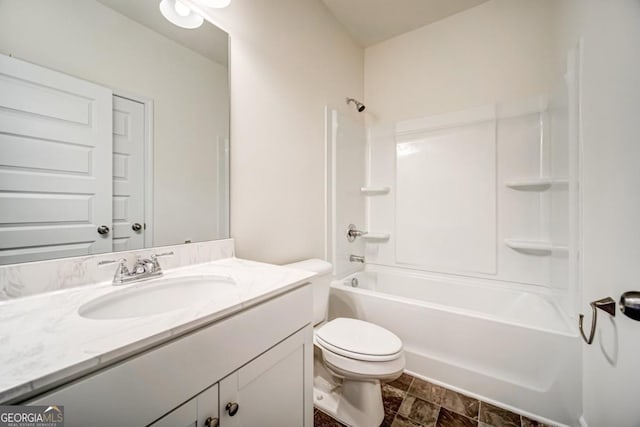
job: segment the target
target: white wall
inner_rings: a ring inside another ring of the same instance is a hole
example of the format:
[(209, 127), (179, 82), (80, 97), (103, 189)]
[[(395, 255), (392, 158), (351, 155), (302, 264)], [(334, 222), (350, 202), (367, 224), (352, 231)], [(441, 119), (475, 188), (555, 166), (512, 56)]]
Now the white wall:
[[(474, 8), (365, 49), (365, 100), (369, 107), (370, 141), (369, 179), (378, 185), (391, 186), (396, 196), (371, 198), (368, 211), (369, 227), (375, 230), (393, 232), (389, 243), (367, 246), (370, 261), (387, 265), (400, 265), (399, 247), (402, 243), (393, 231), (401, 231), (398, 221), (408, 222), (407, 214), (397, 202), (397, 178), (396, 143), (402, 140), (390, 129), (407, 121), (435, 121), (438, 135), (443, 132), (445, 118), (463, 117), (485, 107), (495, 106), (497, 117), (496, 142), (485, 146), (491, 162), (475, 172), (452, 159), (444, 166), (440, 178), (434, 176), (429, 180), (435, 192), (443, 189), (453, 212), (463, 212), (456, 203), (466, 204), (471, 209), (456, 222), (455, 215), (445, 214), (449, 222), (449, 232), (443, 236), (454, 253), (468, 252), (469, 256), (447, 261), (442, 258), (441, 244), (435, 243), (430, 253), (418, 244), (411, 248), (413, 255), (412, 267), (538, 286), (550, 286), (550, 258), (512, 249), (503, 244), (505, 239), (540, 241), (549, 240), (549, 194), (518, 191), (506, 187), (505, 182), (551, 176), (558, 168), (549, 164), (549, 147), (557, 142), (549, 139), (548, 113), (532, 114), (546, 108), (537, 96), (550, 94), (552, 88), (562, 81), (567, 55), (557, 54), (553, 35), (557, 3), (552, 0), (533, 2), (526, 0), (491, 0)], [(472, 173), (476, 182), (484, 180), (487, 189), (494, 189), (480, 197), (490, 203), (469, 203), (479, 192), (475, 187), (469, 195), (451, 187), (456, 180), (443, 178), (448, 172), (461, 179)], [(470, 224), (483, 215), (489, 225), (483, 226), (484, 239), (472, 239), (469, 232), (462, 233), (468, 241), (483, 242), (481, 249), (472, 244), (454, 246), (456, 230), (462, 230), (466, 219)], [(417, 173), (404, 183), (423, 182), (410, 199), (419, 204), (418, 194), (427, 197), (426, 184)], [(477, 254), (489, 254), (494, 258), (481, 269), (470, 267), (483, 257)], [(556, 179), (567, 179), (566, 171), (557, 171)], [(480, 159), (479, 151), (470, 165), (475, 166)], [(556, 246), (566, 246), (567, 241), (553, 241)], [(425, 206), (430, 207), (434, 200), (424, 199)], [(429, 174), (435, 169), (422, 162)], [(446, 208), (433, 210), (442, 216)], [(444, 224), (434, 224), (436, 233)], [(556, 143), (566, 146), (566, 139)], [(416, 138), (425, 136), (417, 131)], [(450, 142), (443, 146), (451, 148)]]
[(185, 239), (206, 240), (218, 238), (217, 154), (216, 135), (228, 136), (228, 85), (226, 68), (136, 23), (93, 0), (76, 1), (72, 0), (0, 0), (0, 52), (100, 84), (153, 99), (155, 111), (154, 134), (155, 164), (154, 245), (183, 243)]
[(371, 112), (368, 123), (389, 122), (460, 110), (473, 106), (516, 100), (545, 93), (554, 81), (561, 76), (561, 65), (554, 54), (553, 13), (556, 6), (553, 1), (507, 0), (492, 0), (468, 10), (370, 47), (365, 50), (365, 101)]
[(363, 50), (358, 46), (319, 0), (234, 0), (227, 9), (210, 11), (208, 16), (230, 33), (231, 128), (231, 235), (235, 238), (239, 257), (279, 263), (310, 257), (325, 257), (325, 142), (324, 105), (348, 112), (344, 99), (348, 96), (363, 98)]
[[(564, 13), (559, 16), (559, 43), (570, 47), (582, 34), (583, 42), (581, 111), (582, 117), (582, 221), (583, 231), (582, 246), (582, 310), (590, 321), (589, 301), (608, 296), (618, 300), (623, 291), (639, 289), (640, 265), (640, 200), (637, 193), (640, 179), (640, 58), (638, 51), (640, 36), (640, 2), (636, 0), (563, 0)], [(591, 427), (609, 426), (624, 427), (637, 427), (640, 419), (640, 407), (638, 398), (640, 338), (640, 323), (619, 314), (613, 319), (601, 312), (595, 341), (590, 347), (583, 343), (583, 406), (585, 421)]]

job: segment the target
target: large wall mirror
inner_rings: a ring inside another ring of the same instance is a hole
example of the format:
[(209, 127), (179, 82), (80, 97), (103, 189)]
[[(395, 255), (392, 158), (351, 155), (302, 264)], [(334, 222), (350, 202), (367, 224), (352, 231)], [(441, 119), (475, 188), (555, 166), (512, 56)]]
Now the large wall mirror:
[(0, 0), (0, 264), (14, 263), (218, 239), (229, 237), (229, 110), (227, 33), (206, 22), (200, 28), (189, 30), (176, 27), (164, 19), (159, 10), (159, 0)]

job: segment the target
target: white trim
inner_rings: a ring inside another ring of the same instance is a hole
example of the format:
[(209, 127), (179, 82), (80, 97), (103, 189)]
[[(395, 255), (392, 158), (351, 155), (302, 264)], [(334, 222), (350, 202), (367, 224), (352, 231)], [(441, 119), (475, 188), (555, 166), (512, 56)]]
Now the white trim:
[(324, 236), (324, 260), (330, 260), (331, 252), (330, 247), (331, 243), (330, 236), (330, 211), (331, 207), (330, 200), (330, 181), (329, 160), (331, 156), (330, 149), (330, 134), (328, 125), (329, 121), (329, 109), (328, 105), (325, 105), (324, 110), (324, 178), (324, 210), (323, 214)]
[(146, 248), (154, 247), (154, 104), (153, 100), (148, 100), (144, 102), (145, 106), (145, 151), (144, 155), (145, 167), (145, 189), (144, 204), (145, 240), (144, 244)]
[(229, 182), (230, 178), (229, 167), (229, 140), (227, 137), (218, 135), (217, 138), (217, 150), (218, 160), (217, 164), (218, 174), (217, 198), (218, 202), (218, 212), (217, 239), (226, 238), (230, 235), (229, 224)]
[(418, 133), (435, 131), (454, 127), (471, 125), (488, 121), (542, 113), (548, 110), (549, 101), (546, 96), (534, 96), (522, 100), (475, 106), (467, 109), (432, 115), (424, 117), (401, 121), (396, 123), (396, 134), (400, 136)]
[(132, 93), (128, 91), (113, 88), (113, 95), (143, 104), (144, 106), (144, 169), (144, 221), (145, 225), (144, 236), (144, 248), (149, 248), (153, 247), (154, 213), (154, 101), (150, 98)]
[(581, 416), (580, 416), (579, 420), (578, 420), (581, 427), (588, 427), (588, 425), (584, 417), (584, 415), (583, 415)]
[(577, 170), (577, 179), (578, 183), (577, 194), (577, 219), (576, 242), (577, 250), (576, 285), (577, 291), (574, 315), (579, 314), (583, 296), (583, 276), (584, 266), (583, 262), (584, 256), (584, 239), (583, 232), (584, 228), (583, 199), (584, 167), (583, 163), (584, 155), (583, 120), (583, 116), (582, 101), (584, 97), (583, 91), (584, 85), (584, 39), (582, 36), (578, 41), (578, 45), (577, 50), (578, 54), (577, 63), (577, 83), (578, 87), (577, 94), (577, 149), (578, 153)]
[(425, 117), (397, 122), (395, 130), (397, 135), (404, 135), (449, 128), (454, 127), (470, 125), (496, 119), (496, 104), (487, 104), (459, 111), (433, 115)]

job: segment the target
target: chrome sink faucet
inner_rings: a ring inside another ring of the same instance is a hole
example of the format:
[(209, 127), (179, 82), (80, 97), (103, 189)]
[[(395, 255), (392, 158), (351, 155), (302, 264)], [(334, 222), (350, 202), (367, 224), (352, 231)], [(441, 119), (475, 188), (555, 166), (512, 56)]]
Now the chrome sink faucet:
[(98, 262), (98, 266), (110, 265), (118, 262), (118, 266), (115, 272), (112, 284), (115, 285), (120, 285), (137, 281), (141, 281), (160, 276), (164, 273), (159, 263), (158, 258), (161, 257), (173, 255), (173, 251), (165, 253), (151, 255), (150, 259), (137, 256), (134, 266), (130, 271), (127, 265), (127, 261), (124, 257), (117, 260), (107, 260)]

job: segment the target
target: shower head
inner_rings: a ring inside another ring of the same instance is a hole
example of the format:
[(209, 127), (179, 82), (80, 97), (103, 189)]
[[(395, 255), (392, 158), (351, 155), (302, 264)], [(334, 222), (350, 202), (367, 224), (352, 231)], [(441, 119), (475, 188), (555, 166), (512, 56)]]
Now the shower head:
[(366, 108), (364, 104), (360, 102), (353, 98), (346, 98), (346, 103), (349, 104), (352, 102), (354, 103), (356, 107), (358, 112), (363, 112), (365, 109)]

